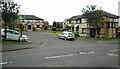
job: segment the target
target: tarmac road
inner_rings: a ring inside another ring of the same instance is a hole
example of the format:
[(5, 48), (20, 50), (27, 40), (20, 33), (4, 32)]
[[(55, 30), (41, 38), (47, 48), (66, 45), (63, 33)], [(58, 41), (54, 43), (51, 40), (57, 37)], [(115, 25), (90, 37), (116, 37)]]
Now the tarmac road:
[[(37, 46), (37, 48), (14, 51), (4, 52), (2, 54), (2, 63), (0, 63), (0, 65), (3, 65), (3, 67), (118, 67), (118, 50), (119, 52), (118, 45), (118, 41), (116, 40), (106, 41), (90, 40), (86, 40), (78, 38), (73, 41), (67, 41), (60, 39), (57, 38), (57, 36), (44, 32), (27, 32), (25, 33), (29, 36), (30, 40), (33, 44), (29, 44), (28, 46), (32, 45)], [(44, 43), (42, 44), (38, 44), (42, 42)]]

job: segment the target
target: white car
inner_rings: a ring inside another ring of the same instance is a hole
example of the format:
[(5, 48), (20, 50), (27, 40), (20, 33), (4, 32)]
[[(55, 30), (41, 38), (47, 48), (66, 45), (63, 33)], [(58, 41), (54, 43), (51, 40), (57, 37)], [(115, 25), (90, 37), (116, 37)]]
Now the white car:
[(58, 38), (60, 39), (64, 39), (65, 40), (70, 39), (74, 40), (75, 39), (75, 35), (71, 32), (65, 31), (65, 32), (60, 33), (62, 34), (58, 34)]
[[(19, 41), (19, 39), (22, 41), (28, 42), (28, 36), (24, 35), (23, 34), (21, 38), (20, 35), (20, 33), (14, 30), (8, 29), (7, 28), (7, 33), (6, 40), (15, 40)], [(2, 39), (3, 40), (5, 36), (5, 29), (1, 29), (1, 33)]]

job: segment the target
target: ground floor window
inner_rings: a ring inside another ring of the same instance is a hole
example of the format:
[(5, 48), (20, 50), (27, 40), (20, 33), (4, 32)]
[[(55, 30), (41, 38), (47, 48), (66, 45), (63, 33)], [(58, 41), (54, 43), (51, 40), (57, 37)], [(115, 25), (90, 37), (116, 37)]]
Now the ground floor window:
[(37, 28), (41, 27), (39, 26), (41, 25), (37, 25)]
[(82, 28), (81, 33), (85, 34), (88, 33), (88, 29), (86, 28)]

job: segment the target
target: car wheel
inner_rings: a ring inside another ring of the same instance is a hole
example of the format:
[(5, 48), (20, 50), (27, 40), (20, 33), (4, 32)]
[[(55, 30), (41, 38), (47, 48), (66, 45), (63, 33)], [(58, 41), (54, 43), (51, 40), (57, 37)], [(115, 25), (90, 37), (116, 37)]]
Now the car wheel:
[(29, 41), (25, 39), (22, 41), (27, 42)]
[(66, 36), (64, 39), (65, 40), (67, 40)]
[(59, 35), (58, 38), (59, 39), (60, 39)]

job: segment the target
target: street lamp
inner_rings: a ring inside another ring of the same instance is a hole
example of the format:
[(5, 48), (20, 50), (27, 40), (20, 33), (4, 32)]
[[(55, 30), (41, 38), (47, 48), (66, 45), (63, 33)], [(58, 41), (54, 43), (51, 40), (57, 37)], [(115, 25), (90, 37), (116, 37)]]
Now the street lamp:
[(24, 11), (24, 24), (25, 22), (25, 9), (29, 9), (27, 8), (25, 8)]

